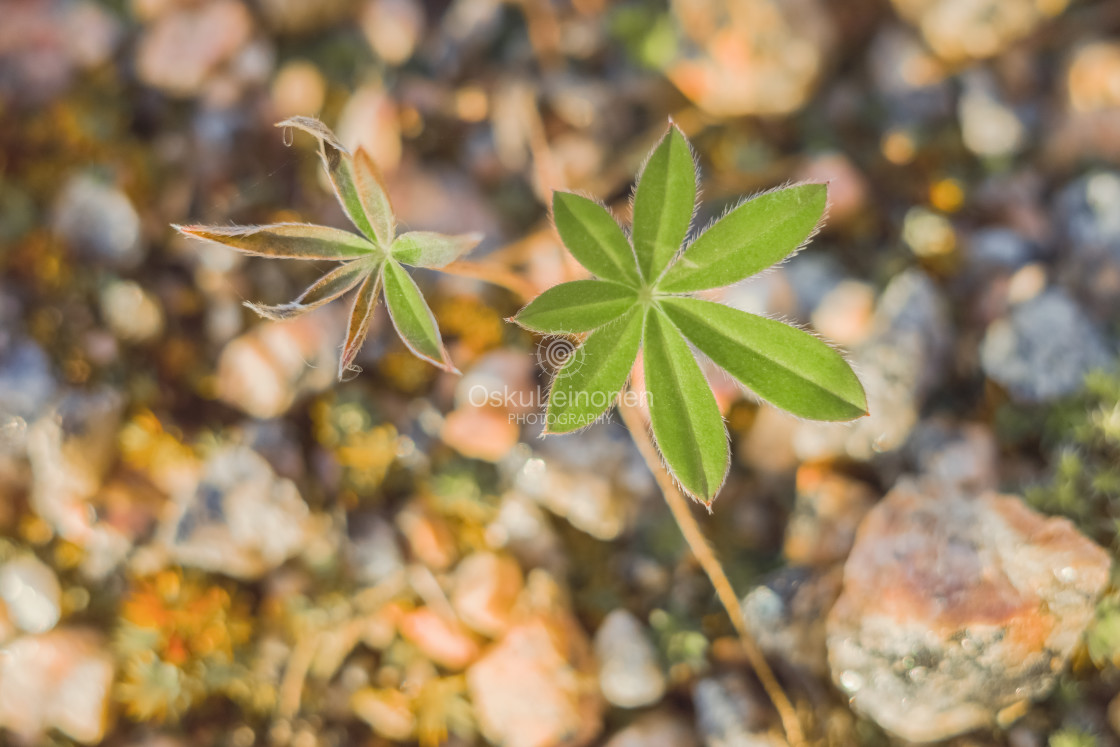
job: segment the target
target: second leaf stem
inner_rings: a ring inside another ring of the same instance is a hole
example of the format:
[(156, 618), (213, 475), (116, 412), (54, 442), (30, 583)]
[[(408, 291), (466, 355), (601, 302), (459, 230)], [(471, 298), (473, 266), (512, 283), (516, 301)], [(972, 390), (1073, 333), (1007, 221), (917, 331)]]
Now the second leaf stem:
[(777, 712), (790, 747), (802, 747), (805, 743), (797, 713), (746, 625), (741, 603), (723, 568), (693, 515), (688, 499), (682, 494), (665, 468), (650, 436), (645, 417), (639, 408), (625, 402), (627, 397), (620, 397), (618, 405), (619, 412), (648, 468), (652, 473), (688, 545), (700, 566), (710, 580), (739, 637), (746, 656)]

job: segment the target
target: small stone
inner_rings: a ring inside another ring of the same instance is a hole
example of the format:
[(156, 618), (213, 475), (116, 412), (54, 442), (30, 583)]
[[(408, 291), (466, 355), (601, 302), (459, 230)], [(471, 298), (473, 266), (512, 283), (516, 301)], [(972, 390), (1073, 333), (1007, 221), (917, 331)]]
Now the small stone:
[(491, 638), (499, 637), (506, 631), (510, 623), (512, 608), (523, 586), (523, 576), (519, 565), (510, 557), (480, 552), (468, 556), (456, 568), (451, 603), (462, 622), (475, 631)]
[(814, 312), (828, 295), (845, 280), (844, 270), (837, 259), (829, 253), (814, 251), (811, 245), (781, 265), (781, 269), (795, 299), (796, 318), (803, 321), (808, 321)]
[(38, 743), (49, 729), (56, 729), (78, 742), (92, 744), (100, 741), (105, 733), (114, 673), (114, 664), (105, 641), (91, 630), (59, 629), (40, 635), (24, 635), (0, 650), (0, 726), (10, 730), (29, 743)]
[(949, 62), (963, 62), (994, 57), (1015, 42), (1034, 31), (1036, 27), (1048, 18), (1058, 14), (1066, 7), (1066, 0), (935, 0), (893, 0), (893, 4), (900, 14), (919, 28), (925, 40), (938, 55)]
[[(40, 415), (54, 394), (57, 386), (46, 354), (35, 342), (17, 338), (7, 345), (0, 345), (0, 429), (17, 428), (22, 431), (26, 425)], [(12, 430), (11, 436), (18, 435)]]
[(795, 434), (801, 421), (794, 416), (767, 403), (761, 403), (745, 439), (732, 441), (736, 446), (736, 456), (754, 470), (765, 475), (783, 475), (791, 473), (797, 467), (798, 461), (793, 442)]
[(830, 568), (814, 569), (799, 567), (788, 567), (768, 576), (763, 583), (747, 594), (742, 601), (745, 622), (765, 654), (777, 657), (816, 676), (827, 675), (829, 670), (827, 656), (825, 622), (828, 613), (840, 592), (842, 572), (838, 565)]
[(325, 101), (327, 84), (321, 72), (313, 63), (302, 60), (292, 60), (281, 67), (273, 81), (271, 91), (277, 117), (284, 118), (295, 116), (317, 116)]
[[(352, 93), (340, 115), (336, 131), (343, 144), (352, 149), (364, 148), (382, 173), (388, 178), (395, 174), (401, 161), (403, 150), (401, 139), (400, 117), (396, 101), (380, 84), (367, 84)], [(398, 213), (398, 224), (405, 220), (402, 214), (398, 199), (400, 191), (399, 184), (389, 184), (389, 190), (393, 197), (394, 210)], [(413, 219), (416, 215), (408, 217), (409, 222)], [(418, 211), (424, 209), (417, 205)]]
[(139, 343), (154, 339), (162, 333), (164, 325), (164, 315), (158, 300), (135, 281), (116, 280), (110, 283), (102, 291), (100, 297), (101, 314), (115, 335), (121, 340)]
[(693, 688), (693, 700), (696, 712), (697, 729), (705, 747), (784, 747), (786, 743), (781, 737), (771, 734), (767, 730), (771, 718), (767, 706), (761, 704), (757, 694), (753, 694), (745, 681), (737, 675), (726, 675), (717, 678), (711, 677), (700, 680)]
[(1079, 112), (1088, 112), (1120, 108), (1120, 86), (1117, 82), (1120, 78), (1120, 44), (1113, 41), (1101, 41), (1082, 44), (1075, 50), (1069, 65), (1067, 76), (1069, 100), (1072, 110)]
[(941, 292), (922, 271), (907, 270), (894, 277), (878, 299), (870, 338), (852, 353), (852, 361), (867, 394), (870, 415), (849, 423), (800, 423), (793, 442), (798, 456), (805, 460), (844, 457), (864, 461), (878, 453), (891, 451), (903, 445), (918, 420), (918, 411), (928, 394), (944, 375), (952, 336), (947, 304)]
[(510, 413), (500, 411), (495, 408), (466, 405), (449, 413), (444, 420), (440, 433), (441, 439), (465, 457), (498, 463), (519, 443), (521, 429)]
[(601, 691), (608, 702), (622, 708), (637, 708), (651, 705), (659, 701), (665, 692), (666, 682), (656, 651), (644, 627), (632, 613), (620, 607), (608, 614), (595, 634), (594, 646), (599, 662), (599, 683)]
[(692, 726), (681, 717), (666, 711), (659, 710), (642, 715), (627, 727), (617, 733), (606, 743), (605, 747), (700, 747)]
[(818, 183), (826, 183), (828, 187), (827, 195), (828, 201), (827, 213), (829, 224), (836, 223), (843, 224), (850, 223), (863, 215), (867, 207), (868, 195), (868, 187), (867, 180), (848, 156), (839, 151), (832, 151), (815, 156), (800, 169), (796, 180)]
[(366, 687), (356, 692), (351, 696), (350, 705), (356, 715), (368, 724), (381, 737), (395, 741), (407, 741), (414, 738), (416, 730), (416, 717), (413, 711), (412, 699), (398, 689), (378, 689)]
[(844, 280), (827, 293), (813, 312), (811, 318), (813, 328), (833, 344), (849, 348), (853, 348), (865, 342), (872, 332), (874, 315), (874, 290), (869, 284), (852, 280)]
[(27, 555), (9, 561), (0, 568), (0, 595), (6, 606), (8, 615), (18, 628), (29, 633), (44, 633), (52, 629), (58, 622), (61, 616), (61, 588), (57, 577), (53, 570), (33, 556)]
[(362, 12), (360, 21), (362, 30), (371, 48), (382, 60), (391, 65), (399, 65), (405, 62), (411, 57), (424, 30), (424, 13), (420, 5), (414, 0), (369, 0)]
[(948, 487), (974, 491), (995, 490), (999, 483), (998, 460), (998, 444), (990, 428), (980, 423), (954, 423), (935, 418), (924, 421), (915, 429), (906, 450), (910, 455), (917, 472)]
[(198, 94), (209, 77), (222, 65), (234, 57), (248, 42), (252, 33), (252, 18), (245, 5), (234, 0), (212, 0), (178, 8), (160, 17), (145, 30), (137, 48), (136, 59), (137, 73), (141, 81), (172, 95), (186, 97)]
[(719, 117), (747, 115), (783, 115), (798, 111), (815, 90), (817, 82), (836, 44), (835, 32), (824, 8), (814, 0), (780, 3), (773, 0), (751, 0), (735, 2), (712, 0), (708, 2), (672, 4), (675, 24), (687, 38), (694, 53), (672, 63), (667, 70), (668, 77), (681, 92), (709, 114)]
[(1090, 370), (1107, 365), (1110, 359), (1108, 349), (1098, 329), (1074, 301), (1061, 290), (1051, 289), (1012, 308), (1007, 317), (995, 321), (988, 327), (981, 345), (981, 363), (985, 373), (1006, 389), (1017, 401), (1031, 403), (1047, 402), (1077, 391)]
[(1102, 171), (1080, 178), (1063, 188), (1055, 202), (1056, 222), (1064, 249), (1059, 267), (1059, 277), (1085, 305), (1086, 311), (1101, 321), (1110, 322), (1120, 310), (1120, 217), (1114, 207), (1120, 200), (1120, 171)]
[(404, 568), (403, 558), (392, 526), (378, 515), (371, 512), (351, 514), (348, 520), (348, 535), (347, 556), (354, 573), (359, 582), (374, 586)]
[(66, 394), (56, 406), (33, 423), (28, 432), (27, 450), (33, 476), (31, 502), (32, 509), (61, 536), (85, 549), (83, 572), (98, 579), (113, 570), (131, 549), (132, 543), (119, 529), (100, 519), (92, 503), (102, 486), (117, 455), (117, 433), (124, 401), (118, 392), (106, 388), (85, 392), (74, 391)]
[(82, 257), (122, 269), (132, 268), (141, 261), (144, 253), (140, 235), (140, 219), (129, 198), (114, 186), (87, 175), (76, 175), (67, 180), (54, 206), (52, 224), (54, 231)]
[(243, 579), (259, 578), (303, 550), (311, 536), (313, 526), (308, 508), (292, 480), (278, 478), (265, 459), (247, 447), (226, 445), (210, 455), (194, 485), (181, 490), (173, 497), (175, 506), (160, 532), (162, 541), (174, 562)]
[(302, 396), (323, 390), (336, 382), (338, 347), (342, 335), (341, 318), (330, 309), (324, 309), (290, 321), (262, 323), (228, 343), (222, 351), (217, 365), (217, 393), (222, 401), (254, 417), (263, 419), (281, 416)]
[(995, 158), (1005, 158), (1017, 154), (1026, 144), (1027, 131), (1023, 123), (1012, 108), (1002, 101), (992, 77), (979, 71), (972, 71), (964, 76), (964, 90), (958, 103), (958, 114), (961, 124), (962, 137), (967, 148), (979, 156)]
[(914, 141), (906, 131), (908, 125), (943, 119), (951, 114), (953, 95), (947, 81), (948, 75), (944, 65), (912, 31), (898, 24), (886, 23), (871, 41), (868, 55), (871, 77), (889, 112), (889, 119), (900, 126), (884, 134), (881, 147), (884, 155), (892, 162), (898, 164), (908, 163), (914, 156)]
[(994, 724), (998, 713), (1015, 702), (1046, 696), (1093, 617), (1097, 598), (1108, 583), (1111, 562), (1107, 553), (1079, 533), (1067, 519), (1042, 517), (1014, 496), (946, 492), (936, 485), (903, 481), (867, 515), (844, 569), (843, 590), (827, 620), (829, 660), (834, 681), (850, 697), (853, 707), (895, 734), (911, 741), (933, 741)]
[(509, 747), (574, 747), (588, 744), (600, 730), (599, 705), (586, 641), (578, 625), (566, 615), (553, 614), (549, 616), (535, 615), (516, 624), (468, 670), (466, 679), (481, 733), (491, 742)]
[(450, 568), (458, 556), (455, 540), (450, 528), (442, 518), (428, 510), (420, 504), (413, 502), (398, 513), (396, 519), (398, 527), (406, 539), (412, 555), (431, 570), (440, 571)]
[(1108, 705), (1107, 714), (1108, 723), (1114, 735), (1120, 737), (1120, 693), (1112, 698)]
[(456, 671), (464, 669), (478, 657), (479, 651), (478, 643), (462, 625), (447, 619), (426, 607), (422, 607), (405, 614), (399, 622), (399, 630), (404, 637), (415, 645), (432, 661), (448, 669)]
[(854, 541), (856, 530), (865, 515), (875, 503), (876, 495), (868, 484), (830, 469), (824, 464), (806, 463), (797, 470), (795, 505), (787, 526), (783, 551), (792, 565), (826, 566), (846, 558)]
[(601, 424), (584, 432), (579, 439), (547, 439), (537, 448), (537, 456), (527, 460), (516, 475), (515, 486), (518, 491), (537, 501), (553, 513), (566, 519), (576, 528), (604, 541), (614, 539), (622, 532), (632, 514), (633, 501), (627, 500), (648, 477), (648, 473), (631, 444), (619, 438), (622, 431), (608, 424)]

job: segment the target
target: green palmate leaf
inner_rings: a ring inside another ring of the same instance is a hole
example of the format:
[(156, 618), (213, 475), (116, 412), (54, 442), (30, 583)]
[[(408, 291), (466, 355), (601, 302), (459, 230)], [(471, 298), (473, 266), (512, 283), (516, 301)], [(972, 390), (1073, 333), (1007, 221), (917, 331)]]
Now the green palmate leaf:
[(298, 223), (280, 223), (271, 225), (222, 227), (214, 226), (173, 226), (185, 235), (222, 244), (248, 254), (276, 258), (286, 258), (312, 260), (344, 260), (371, 256), (377, 249), (363, 238), (352, 233), (329, 227)]
[(398, 262), (390, 260), (384, 265), (384, 285), (386, 304), (393, 324), (401, 338), (414, 354), (445, 370), (458, 373), (449, 360), (434, 317), (415, 282)]
[(456, 235), (449, 235), (425, 231), (416, 231), (403, 234), (393, 241), (390, 250), (391, 256), (400, 263), (419, 267), (434, 268), (444, 267), (472, 249), (481, 241), (481, 234), (475, 233)]
[(395, 214), (380, 171), (364, 148), (358, 148), (353, 157), (355, 187), (364, 212), (370, 224), (375, 239), (380, 247), (388, 247), (393, 241), (396, 230)]
[(644, 345), (645, 378), (653, 433), (667, 467), (682, 487), (695, 498), (709, 505), (724, 482), (730, 463), (727, 433), (715, 398), (688, 345), (674, 325), (660, 311), (654, 310), (647, 314)]
[(339, 379), (341, 380), (347, 371), (352, 369), (353, 363), (367, 336), (382, 283), (382, 273), (379, 268), (377, 272), (367, 275), (358, 292), (351, 310), (347, 333), (339, 363)]
[(305, 291), (294, 301), (286, 304), (270, 306), (246, 302), (245, 306), (266, 318), (277, 321), (293, 318), (326, 304), (357, 286), (363, 279), (376, 269), (377, 259), (360, 259), (344, 263), (322, 277)]
[(746, 313), (720, 304), (688, 298), (663, 298), (660, 305), (686, 337), (702, 352), (765, 400), (796, 415), (817, 420), (840, 421), (853, 419), (867, 414), (866, 396), (858, 379), (842, 356), (828, 345), (809, 334), (780, 322)]
[(610, 280), (633, 286), (639, 283), (639, 275), (633, 250), (618, 224), (605, 207), (587, 198), (568, 192), (553, 192), (553, 213), (555, 224), (563, 242), (575, 258), (587, 269), (595, 275), (605, 280)]
[(632, 238), (637, 260), (646, 281), (652, 283), (657, 280), (676, 254), (688, 231), (694, 211), (696, 196), (696, 167), (689, 144), (679, 129), (673, 124), (650, 156), (639, 178), (634, 200)]
[[(386, 239), (381, 239), (367, 215), (353, 157), (342, 145), (333, 132), (317, 119), (297, 115), (278, 123), (276, 127), (291, 127), (305, 131), (318, 139), (322, 161), (342, 207), (352, 222), (361, 232), (384, 248)], [(368, 188), (370, 179), (363, 177), (363, 187)]]
[(595, 329), (615, 320), (634, 307), (638, 300), (637, 291), (616, 283), (596, 280), (579, 280), (558, 285), (544, 292), (521, 311), (513, 320), (529, 330), (545, 333), (581, 333)]
[(822, 184), (804, 184), (761, 194), (741, 204), (729, 212), (691, 243), (658, 284), (658, 290), (670, 293), (695, 291), (725, 286), (747, 278), (783, 260), (806, 242), (816, 230), (822, 218), (827, 202), (827, 187)]
[(580, 347), (576, 349), (556, 375), (551, 388), (546, 416), (546, 433), (563, 433), (575, 431), (593, 424), (612, 405), (628, 378), (640, 347), (644, 312), (635, 307), (623, 317), (592, 332)]

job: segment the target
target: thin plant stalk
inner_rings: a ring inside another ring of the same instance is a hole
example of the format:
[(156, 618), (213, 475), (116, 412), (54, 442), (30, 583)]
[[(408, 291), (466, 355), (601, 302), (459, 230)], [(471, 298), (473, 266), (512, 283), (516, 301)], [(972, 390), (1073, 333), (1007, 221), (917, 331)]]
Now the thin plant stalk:
[(691, 551), (712, 584), (740, 639), (744, 652), (777, 712), (791, 747), (802, 747), (805, 743), (797, 713), (746, 625), (741, 604), (720, 562), (692, 513), (689, 499), (682, 494), (665, 468), (651, 438), (642, 412), (634, 405), (626, 403), (627, 397), (623, 396), (618, 401), (619, 412), (648, 468), (652, 473)]

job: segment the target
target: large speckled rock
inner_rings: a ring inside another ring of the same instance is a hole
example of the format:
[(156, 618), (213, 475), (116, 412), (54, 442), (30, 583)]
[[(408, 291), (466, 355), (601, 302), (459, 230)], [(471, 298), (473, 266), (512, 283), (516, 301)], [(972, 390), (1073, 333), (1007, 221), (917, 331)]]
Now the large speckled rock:
[(905, 479), (867, 515), (845, 567), (843, 589), (827, 620), (829, 660), (834, 680), (851, 698), (852, 706), (898, 736), (914, 741), (933, 741), (992, 724), (1002, 708), (1047, 694), (1094, 613), (1095, 601), (1109, 580), (1109, 554), (1079, 533), (1068, 520), (1040, 515), (1014, 496), (939, 492), (933, 482), (920, 484)]

